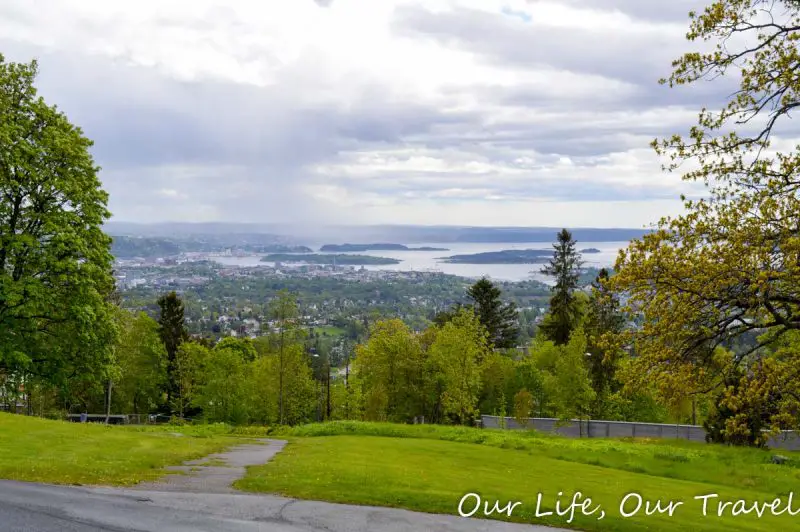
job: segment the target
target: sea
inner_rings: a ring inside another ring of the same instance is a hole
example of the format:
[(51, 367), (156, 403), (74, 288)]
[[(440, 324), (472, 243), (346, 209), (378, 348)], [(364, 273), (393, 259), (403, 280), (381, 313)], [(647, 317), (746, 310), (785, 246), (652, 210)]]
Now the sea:
[[(552, 251), (552, 246), (542, 242), (530, 243), (433, 243), (404, 244), (411, 248), (424, 247), (445, 248), (449, 251), (414, 251), (410, 250), (388, 251), (379, 250), (351, 253), (356, 254), (393, 258), (402, 261), (397, 264), (364, 266), (368, 270), (415, 271), (438, 272), (470, 278), (486, 276), (497, 281), (509, 281), (538, 280), (544, 282), (551, 280), (539, 272), (544, 265), (536, 264), (455, 264), (443, 262), (441, 258), (453, 255), (470, 254), (504, 250), (525, 249), (547, 250)], [(620, 250), (628, 246), (629, 242), (578, 242), (576, 248), (580, 250), (594, 248), (600, 253), (583, 253), (583, 259), (586, 267), (609, 267), (613, 265)], [(260, 262), (260, 256), (253, 256), (239, 257), (213, 257), (215, 261), (228, 266), (247, 266), (270, 265), (270, 263)]]

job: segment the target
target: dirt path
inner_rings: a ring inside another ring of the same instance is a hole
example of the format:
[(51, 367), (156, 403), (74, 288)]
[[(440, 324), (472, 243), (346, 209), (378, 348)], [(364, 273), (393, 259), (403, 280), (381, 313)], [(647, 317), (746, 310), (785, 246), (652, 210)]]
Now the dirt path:
[(140, 483), (133, 488), (137, 490), (152, 491), (173, 491), (189, 493), (211, 493), (215, 494), (230, 493), (238, 493), (231, 487), (234, 482), (245, 476), (247, 466), (261, 465), (272, 459), (285, 446), (286, 441), (281, 440), (259, 439), (256, 443), (240, 445), (227, 451), (210, 455), (200, 459), (185, 462), (180, 466), (171, 466), (166, 469), (179, 473), (167, 475), (156, 481)]

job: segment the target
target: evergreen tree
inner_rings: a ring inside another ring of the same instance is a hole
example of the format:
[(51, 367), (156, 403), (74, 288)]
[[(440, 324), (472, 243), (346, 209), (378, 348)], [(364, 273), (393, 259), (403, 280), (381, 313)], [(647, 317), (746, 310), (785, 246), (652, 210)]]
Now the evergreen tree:
[(468, 289), (467, 294), (474, 303), (473, 308), (480, 322), (488, 332), (490, 345), (495, 348), (511, 348), (516, 347), (519, 334), (519, 320), (516, 305), (511, 302), (502, 302), (501, 297), (502, 291), (488, 279), (483, 277)]
[(580, 276), (580, 269), (583, 264), (580, 253), (575, 249), (576, 243), (567, 229), (563, 229), (557, 236), (557, 243), (553, 246), (555, 250), (554, 255), (547, 266), (542, 269), (542, 273), (555, 278), (555, 284), (551, 289), (553, 294), (550, 300), (550, 310), (540, 327), (543, 334), (557, 345), (563, 345), (567, 343), (572, 332), (578, 324), (581, 317), (580, 306), (575, 294)]
[(588, 338), (589, 369), (592, 380), (592, 385), (599, 398), (603, 398), (605, 393), (611, 391), (614, 383), (617, 362), (622, 351), (619, 341), (619, 336), (623, 329), (625, 320), (620, 308), (620, 304), (616, 294), (610, 291), (607, 286), (609, 275), (608, 269), (602, 268), (592, 286), (592, 296), (590, 300), (585, 330)]
[(172, 411), (174, 402), (179, 399), (180, 391), (177, 373), (177, 353), (182, 343), (188, 339), (188, 333), (185, 326), (184, 307), (183, 303), (174, 291), (158, 299), (158, 304), (160, 308), (159, 327), (159, 333), (167, 354), (167, 381), (166, 386), (167, 404)]

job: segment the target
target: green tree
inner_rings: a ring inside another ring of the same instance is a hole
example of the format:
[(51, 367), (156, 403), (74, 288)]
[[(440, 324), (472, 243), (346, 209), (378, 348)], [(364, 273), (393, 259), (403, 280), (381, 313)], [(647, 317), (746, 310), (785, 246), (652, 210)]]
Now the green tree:
[(576, 329), (567, 345), (560, 347), (561, 354), (556, 361), (553, 381), (555, 388), (552, 392), (555, 402), (558, 417), (563, 420), (588, 418), (591, 406), (596, 396), (592, 386), (586, 362), (586, 339), (582, 329)]
[(523, 427), (527, 427), (529, 419), (534, 407), (534, 399), (532, 394), (526, 389), (522, 389), (515, 394), (514, 399), (514, 417), (518, 424)]
[(174, 291), (159, 298), (157, 302), (160, 308), (159, 322), (159, 333), (167, 354), (167, 371), (166, 394), (167, 404), (171, 409), (174, 402), (179, 399), (179, 386), (176, 374), (177, 354), (181, 344), (188, 339), (188, 333), (185, 326), (184, 304)]
[(175, 397), (170, 405), (171, 410), (181, 418), (194, 412), (191, 408), (202, 409), (201, 403), (196, 398), (201, 388), (203, 382), (206, 363), (210, 356), (210, 349), (201, 344), (193, 342), (183, 342), (177, 350), (173, 375), (175, 379), (176, 391)]
[(452, 320), (447, 323), (437, 332), (436, 337), (430, 348), (430, 356), (441, 391), (441, 402), (444, 414), (462, 424), (470, 424), (478, 414), (477, 407), (481, 384), (481, 362), (487, 357), (490, 350), (486, 331), (472, 310), (465, 309)]
[[(251, 384), (248, 388), (250, 400), (249, 414), (253, 420), (267, 424), (279, 423), (289, 425), (311, 421), (316, 401), (315, 382), (302, 343), (295, 342), (284, 345), (282, 354), (276, 349), (265, 354), (252, 363)], [(283, 385), (283, 395), (278, 394)], [(281, 378), (281, 366), (284, 370)]]
[(422, 349), (418, 337), (399, 319), (377, 321), (372, 327), (368, 341), (357, 347), (354, 363), (354, 369), (364, 390), (363, 395), (366, 406), (365, 413), (370, 420), (386, 420), (406, 422), (411, 421), (415, 416), (424, 415), (425, 407), (426, 376), (425, 371), (425, 354)]
[(554, 255), (547, 266), (542, 269), (542, 273), (555, 278), (555, 284), (552, 288), (552, 294), (549, 311), (540, 326), (541, 331), (545, 337), (551, 340), (557, 345), (562, 345), (568, 342), (573, 330), (577, 327), (581, 319), (580, 306), (575, 294), (577, 289), (580, 276), (580, 270), (583, 264), (580, 254), (575, 247), (576, 243), (567, 229), (562, 229), (557, 236), (557, 242), (554, 246)]
[(228, 336), (222, 339), (214, 346), (214, 350), (228, 349), (237, 352), (242, 361), (247, 362), (252, 362), (257, 356), (257, 352), (255, 347), (253, 341), (248, 338), (237, 338)]
[(111, 240), (102, 232), (102, 224), (110, 215), (107, 209), (107, 195), (101, 188), (98, 171), (89, 152), (92, 142), (60, 112), (36, 95), (37, 62), (10, 63), (0, 54), (0, 372), (12, 378), (17, 375), (33, 376), (40, 382), (66, 387), (70, 380), (103, 380), (112, 362), (112, 348), (117, 334), (110, 295), (113, 290)]
[(519, 335), (519, 319), (516, 306), (513, 302), (505, 302), (501, 300), (502, 291), (485, 277), (479, 280), (467, 290), (467, 295), (473, 302), (473, 307), (480, 322), (487, 330), (490, 344), (496, 348), (516, 348)]
[[(796, 67), (800, 59), (800, 2), (784, 0), (715, 0), (700, 14), (692, 13), (688, 40), (712, 43), (707, 51), (687, 53), (673, 63), (673, 74), (663, 82), (674, 88), (731, 75), (740, 86), (720, 109), (701, 109), (697, 123), (685, 136), (675, 135), (652, 143), (658, 154), (666, 157), (666, 172), (684, 171), (683, 180), (704, 184), (707, 190), (696, 199), (684, 199), (685, 214), (660, 220), (657, 230), (632, 243), (617, 261), (618, 274), (610, 280), (614, 288), (628, 297), (627, 309), (642, 322), (639, 329), (630, 333), (638, 355), (628, 385), (635, 388), (652, 381), (675, 398), (712, 391), (730, 393), (729, 401), (759, 404), (761, 400), (745, 395), (765, 393), (774, 386), (791, 390), (799, 378), (792, 365), (771, 359), (769, 347), (789, 332), (800, 329), (800, 238), (800, 201), (798, 172), (800, 153), (796, 145), (779, 138), (792, 110), (800, 106), (800, 78)], [(732, 344), (755, 331), (766, 331), (757, 341), (741, 346), (727, 364), (719, 364), (716, 347)], [(771, 428), (778, 429), (788, 419), (798, 420), (784, 401), (785, 416), (775, 415)], [(726, 384), (737, 371), (749, 376), (737, 388)], [(762, 405), (771, 408), (779, 403), (775, 397)]]
[(278, 392), (278, 422), (282, 424), (286, 423), (284, 401), (286, 393), (287, 368), (290, 366), (291, 352), (298, 345), (302, 352), (302, 344), (304, 336), (301, 326), (299, 309), (296, 296), (285, 290), (281, 290), (269, 304), (269, 316), (275, 323), (278, 331), (271, 331), (271, 340), (277, 354)]
[(202, 409), (204, 419), (213, 422), (225, 422), (235, 424), (243, 424), (249, 422), (248, 403), (248, 387), (244, 384), (249, 381), (248, 371), (250, 368), (243, 359), (240, 351), (231, 347), (211, 349), (206, 355), (197, 387), (192, 399), (193, 405)]
[(142, 312), (134, 313), (120, 309), (118, 313), (120, 336), (115, 349), (115, 357), (118, 368), (118, 378), (113, 385), (113, 403), (119, 411), (140, 414), (152, 412), (164, 403), (162, 396), (166, 379), (166, 352), (160, 338), (158, 323)]

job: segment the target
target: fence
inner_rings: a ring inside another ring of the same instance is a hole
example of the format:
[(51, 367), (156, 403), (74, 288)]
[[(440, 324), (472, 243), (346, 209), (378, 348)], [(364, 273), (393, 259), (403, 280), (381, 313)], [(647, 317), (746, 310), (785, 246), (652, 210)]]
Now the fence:
[[(666, 424), (596, 420), (573, 420), (566, 422), (561, 422), (554, 418), (528, 418), (525, 425), (521, 426), (514, 418), (482, 415), (480, 419), (484, 428), (503, 428), (515, 430), (532, 429), (544, 432), (556, 433), (568, 437), (621, 438), (629, 437), (638, 438), (663, 438), (682, 439), (699, 442), (705, 442), (706, 431), (703, 427), (694, 425)], [(790, 450), (800, 450), (800, 436), (792, 431), (786, 431), (780, 436), (771, 438), (768, 443), (768, 447)], [(503, 425), (500, 420), (505, 420)]]

